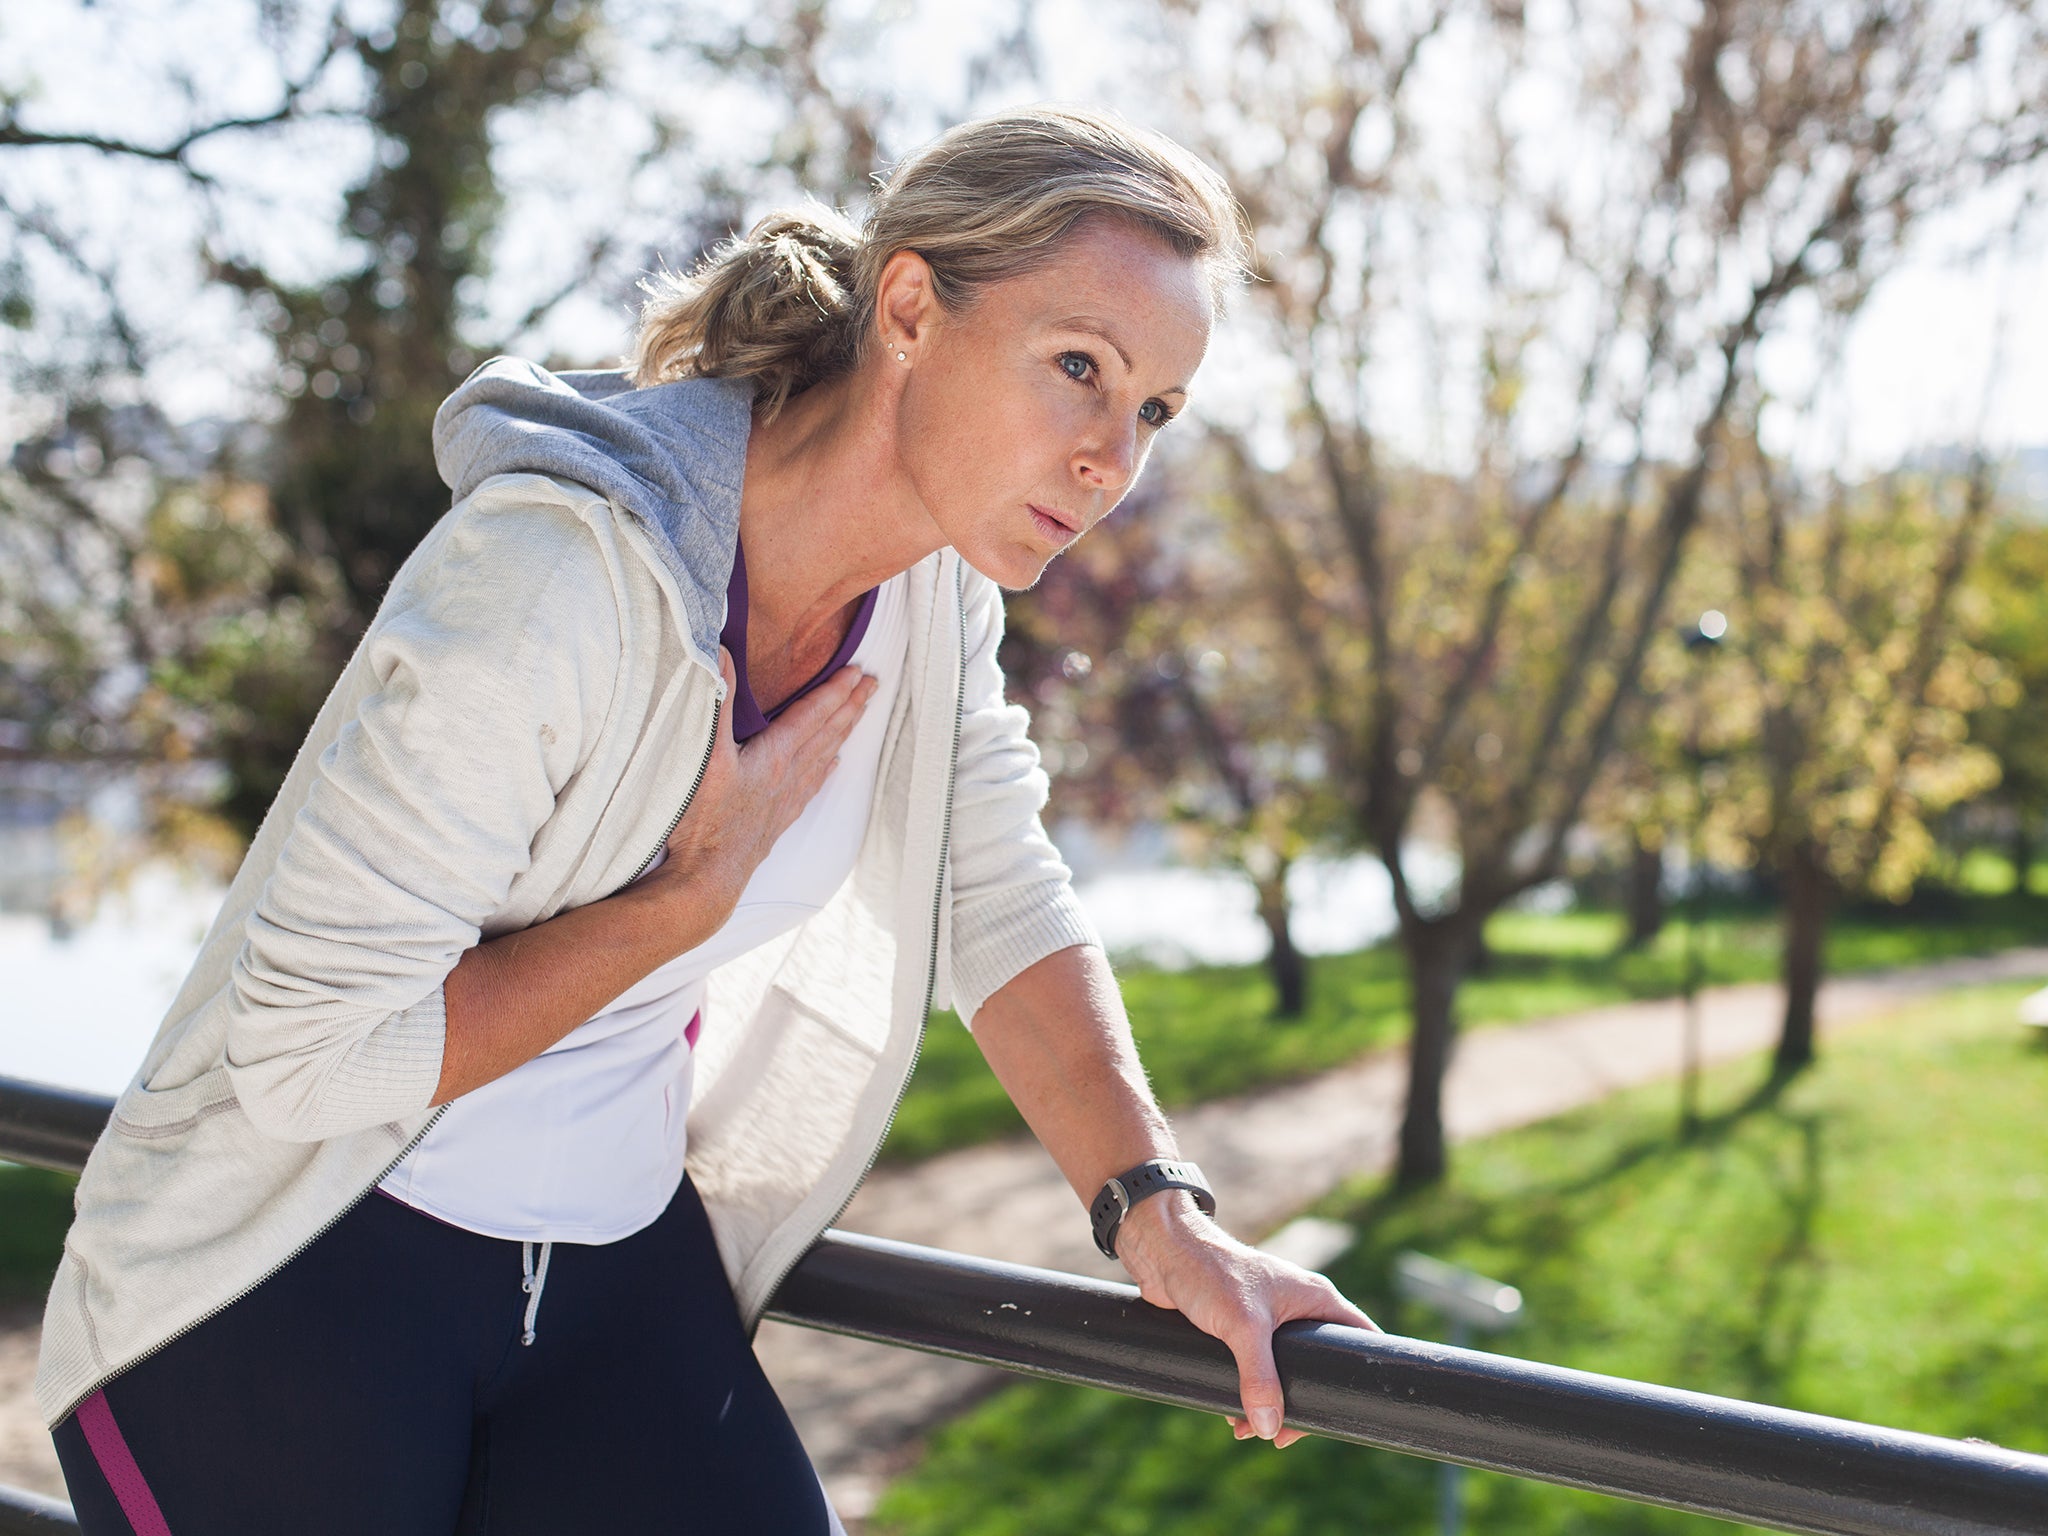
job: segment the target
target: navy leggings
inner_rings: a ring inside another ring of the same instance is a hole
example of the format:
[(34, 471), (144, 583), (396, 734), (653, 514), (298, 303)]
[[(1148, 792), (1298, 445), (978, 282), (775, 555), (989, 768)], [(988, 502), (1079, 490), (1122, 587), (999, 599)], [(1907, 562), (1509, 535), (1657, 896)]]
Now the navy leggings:
[(701, 1202), (688, 1180), (653, 1225), (615, 1244), (554, 1244), (528, 1344), (522, 1344), (530, 1294), (522, 1290), (522, 1244), (470, 1233), (374, 1194), (251, 1293), (111, 1381), (55, 1428), (55, 1442), (84, 1536), (538, 1536), (824, 1535), (833, 1524), (809, 1459), (745, 1339)]

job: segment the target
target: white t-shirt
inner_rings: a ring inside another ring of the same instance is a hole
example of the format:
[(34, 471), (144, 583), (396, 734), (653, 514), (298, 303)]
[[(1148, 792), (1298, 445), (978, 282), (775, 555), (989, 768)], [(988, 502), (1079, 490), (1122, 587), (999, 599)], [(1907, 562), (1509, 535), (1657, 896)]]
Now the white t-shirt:
[(757, 868), (727, 922), (705, 943), (664, 964), (542, 1054), (450, 1103), (434, 1127), (379, 1187), (431, 1216), (485, 1235), (516, 1240), (603, 1243), (622, 1239), (648, 1225), (665, 1209), (683, 1177), (694, 1040), (708, 976), (717, 966), (791, 930), (824, 906), (851, 872), (869, 819), (884, 735), (908, 658), (907, 576), (884, 581), (851, 662), (877, 678), (879, 684), (822, 787)]

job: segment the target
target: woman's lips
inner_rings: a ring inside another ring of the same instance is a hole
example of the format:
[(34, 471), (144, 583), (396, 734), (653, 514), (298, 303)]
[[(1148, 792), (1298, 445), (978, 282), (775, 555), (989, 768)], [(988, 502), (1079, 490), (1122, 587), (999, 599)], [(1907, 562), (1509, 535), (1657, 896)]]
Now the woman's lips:
[(1034, 504), (1028, 504), (1033, 520), (1041, 534), (1054, 543), (1063, 545), (1078, 536), (1079, 529)]

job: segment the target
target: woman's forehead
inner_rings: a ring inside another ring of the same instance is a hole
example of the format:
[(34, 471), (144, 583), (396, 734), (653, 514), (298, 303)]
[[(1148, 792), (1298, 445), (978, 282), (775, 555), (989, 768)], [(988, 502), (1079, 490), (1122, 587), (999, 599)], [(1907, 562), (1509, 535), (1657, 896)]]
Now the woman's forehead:
[(1182, 357), (1185, 370), (1167, 383), (1182, 389), (1206, 345), (1214, 310), (1210, 286), (1198, 260), (1179, 254), (1158, 237), (1118, 221), (1095, 221), (1075, 229), (1050, 261), (1003, 284), (1019, 318), (1037, 327), (1096, 335), (1113, 349), (1127, 369), (1171, 367)]

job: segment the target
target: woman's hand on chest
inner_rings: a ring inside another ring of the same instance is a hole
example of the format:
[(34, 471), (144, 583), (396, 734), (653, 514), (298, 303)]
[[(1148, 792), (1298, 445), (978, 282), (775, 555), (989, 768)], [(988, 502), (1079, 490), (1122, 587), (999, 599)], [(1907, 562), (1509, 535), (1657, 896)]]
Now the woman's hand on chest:
[[(674, 901), (684, 938), (678, 954), (709, 938), (725, 923), (757, 867), (817, 792), (838, 760), (839, 752), (877, 689), (877, 679), (850, 665), (842, 668), (785, 710), (742, 747), (733, 740), (730, 707), (721, 709), (717, 734), (701, 781), (668, 841), (666, 861), (642, 883)], [(730, 654), (721, 646), (720, 662), (729, 699), (736, 683)]]

